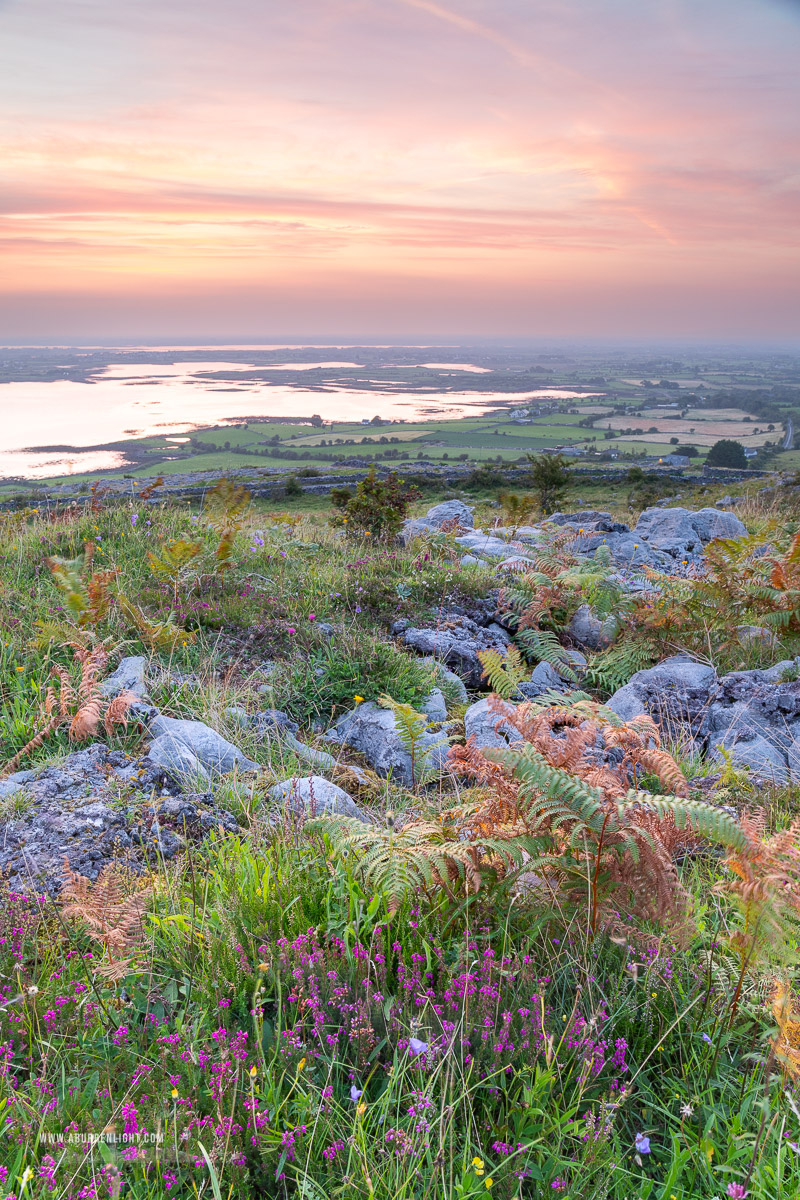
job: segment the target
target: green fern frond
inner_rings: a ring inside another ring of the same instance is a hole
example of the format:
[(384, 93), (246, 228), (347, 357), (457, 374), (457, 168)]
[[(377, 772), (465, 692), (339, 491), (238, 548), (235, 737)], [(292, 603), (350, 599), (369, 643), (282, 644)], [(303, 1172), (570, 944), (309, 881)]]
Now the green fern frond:
[(610, 694), (616, 691), (627, 683), (634, 674), (653, 665), (659, 658), (658, 652), (652, 641), (628, 638), (593, 656), (587, 666), (585, 676), (588, 683), (599, 690)]
[(196, 639), (196, 634), (180, 627), (176, 621), (175, 615), (172, 611), (165, 620), (156, 622), (150, 620), (142, 610), (127, 599), (124, 595), (120, 594), (118, 598), (119, 607), (122, 613), (137, 630), (142, 641), (152, 649), (174, 650), (178, 644), (193, 643)]
[(736, 819), (716, 806), (697, 800), (684, 799), (672, 796), (660, 796), (632, 789), (616, 805), (621, 820), (637, 809), (649, 811), (660, 817), (671, 816), (679, 829), (689, 825), (695, 832), (731, 849), (746, 850), (749, 842)]
[(555, 633), (548, 630), (527, 628), (516, 634), (516, 639), (530, 656), (540, 661), (548, 662), (557, 669), (562, 676), (574, 682), (577, 677), (568, 657), (566, 649), (561, 645)]
[(527, 670), (518, 649), (511, 644), (504, 653), (494, 649), (479, 651), (477, 657), (481, 663), (483, 677), (487, 679), (492, 690), (505, 699), (509, 700), (518, 696), (519, 684), (526, 680)]

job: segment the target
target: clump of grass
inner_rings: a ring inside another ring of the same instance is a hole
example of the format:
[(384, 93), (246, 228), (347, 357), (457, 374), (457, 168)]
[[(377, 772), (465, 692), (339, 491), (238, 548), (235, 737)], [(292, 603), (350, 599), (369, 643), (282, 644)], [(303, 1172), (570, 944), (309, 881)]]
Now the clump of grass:
[(330, 720), (361, 701), (376, 700), (388, 691), (400, 703), (417, 704), (426, 696), (434, 684), (435, 673), (411, 655), (396, 648), (393, 644), (373, 635), (351, 631), (336, 637), (306, 657), (292, 661), (276, 679), (274, 686), (275, 701), (296, 720), (306, 725), (316, 719)]

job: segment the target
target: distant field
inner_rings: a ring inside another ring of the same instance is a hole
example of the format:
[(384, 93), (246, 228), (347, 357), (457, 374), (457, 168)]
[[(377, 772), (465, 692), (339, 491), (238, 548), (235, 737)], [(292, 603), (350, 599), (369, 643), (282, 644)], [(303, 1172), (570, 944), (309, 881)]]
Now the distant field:
[[(744, 410), (736, 408), (722, 408), (718, 409), (702, 408), (692, 408), (687, 410), (687, 418), (716, 421), (740, 421), (749, 415)], [(759, 423), (757, 419), (753, 418), (753, 424), (758, 425)]]
[(184, 473), (231, 468), (257, 467), (262, 469), (268, 466), (277, 467), (281, 465), (265, 458), (223, 451), (219, 453), (200, 454), (184, 459), (167, 462), (161, 461), (148, 466), (130, 468), (128, 473), (138, 476), (155, 476), (168, 473)]
[(762, 424), (715, 420), (704, 421), (678, 418), (672, 419), (655, 419), (641, 415), (602, 418), (596, 422), (595, 428), (620, 430), (648, 426), (641, 436), (646, 436), (654, 426), (657, 433), (681, 436), (685, 440), (702, 436), (711, 436), (714, 441), (724, 437), (760, 444), (775, 437), (776, 433), (755, 434), (754, 430), (762, 428)]
[[(756, 435), (742, 436), (725, 432), (710, 433), (705, 431), (705, 427), (701, 427), (701, 431), (682, 433), (674, 428), (668, 429), (654, 433), (644, 433), (628, 440), (644, 443), (663, 442), (665, 433), (669, 433), (675, 436), (680, 436), (682, 442), (700, 447), (710, 447), (723, 437), (732, 437), (746, 447), (760, 447), (767, 441), (774, 441), (776, 434), (765, 433)], [(670, 445), (668, 449), (673, 452), (677, 449), (675, 445)], [(615, 440), (611, 445), (616, 447), (621, 444)]]

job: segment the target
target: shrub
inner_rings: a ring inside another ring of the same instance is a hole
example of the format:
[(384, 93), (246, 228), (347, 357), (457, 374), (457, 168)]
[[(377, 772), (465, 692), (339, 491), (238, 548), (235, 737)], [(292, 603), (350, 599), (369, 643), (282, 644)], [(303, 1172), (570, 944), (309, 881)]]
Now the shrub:
[(380, 479), (372, 467), (367, 475), (358, 484), (354, 495), (343, 489), (336, 489), (331, 493), (335, 511), (331, 519), (332, 524), (344, 528), (350, 537), (370, 536), (387, 540), (394, 537), (399, 531), (407, 515), (411, 502), (419, 497), (419, 491), (400, 478), (393, 472), (385, 479)]
[(559, 507), (571, 478), (571, 474), (563, 457), (558, 454), (542, 454), (537, 456), (530, 456), (532, 485), (538, 496), (540, 508), (543, 514), (547, 515), (553, 512)]

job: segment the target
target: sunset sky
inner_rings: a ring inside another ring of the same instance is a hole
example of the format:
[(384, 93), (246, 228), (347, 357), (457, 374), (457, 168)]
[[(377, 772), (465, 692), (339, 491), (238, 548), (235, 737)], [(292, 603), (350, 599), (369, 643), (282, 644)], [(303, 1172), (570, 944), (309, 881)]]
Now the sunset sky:
[(800, 0), (223, 0), (0, 0), (0, 343), (4, 338), (331, 335), (550, 335), (794, 338), (798, 329), (800, 194)]

